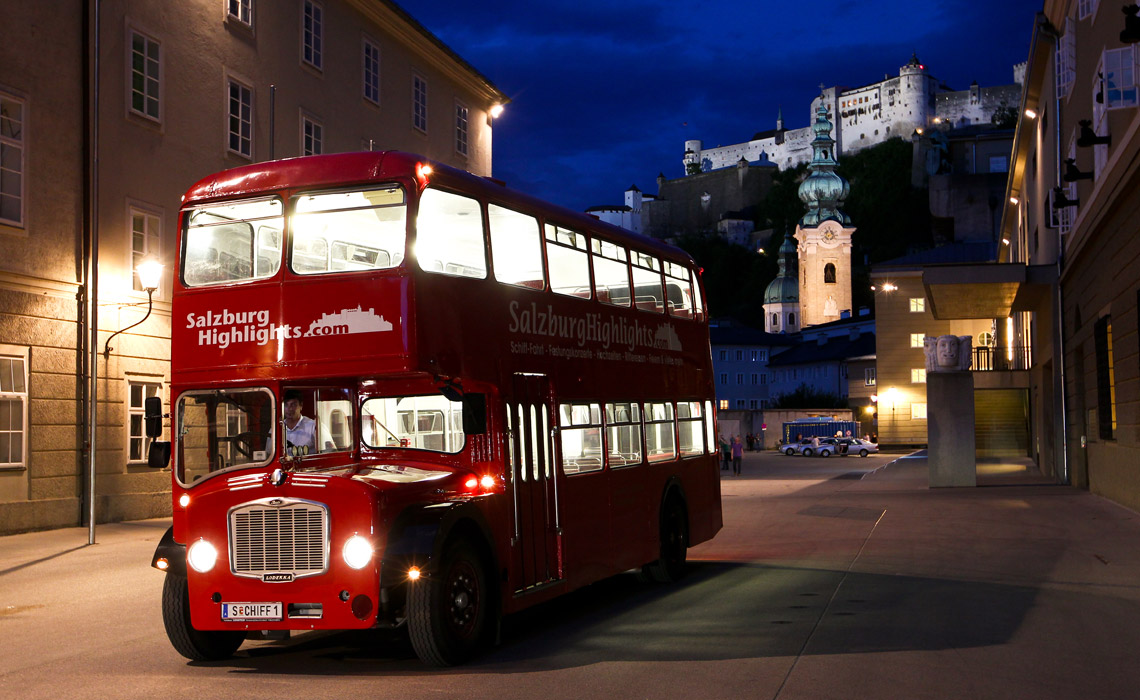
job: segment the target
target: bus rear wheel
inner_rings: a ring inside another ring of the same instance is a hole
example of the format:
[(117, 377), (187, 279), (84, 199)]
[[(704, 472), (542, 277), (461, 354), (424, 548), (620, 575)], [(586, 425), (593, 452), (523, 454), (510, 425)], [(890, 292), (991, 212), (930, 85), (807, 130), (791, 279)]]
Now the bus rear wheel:
[(436, 572), (411, 584), (408, 593), (408, 629), (412, 646), (420, 660), (431, 666), (451, 666), (464, 662), (476, 651), (487, 634), (491, 603), (488, 579), (483, 563), (474, 547), (467, 540), (460, 540), (447, 546)]
[(686, 565), (688, 541), (688, 527), (686, 511), (682, 501), (675, 497), (670, 499), (662, 510), (660, 528), (660, 556), (658, 560), (644, 567), (643, 572), (650, 580), (661, 583), (675, 582), (683, 577)]
[(163, 623), (169, 639), (176, 651), (188, 659), (196, 661), (210, 661), (230, 658), (240, 646), (246, 636), (244, 631), (203, 631), (195, 629), (191, 624), (187, 579), (183, 576), (166, 574), (162, 596)]

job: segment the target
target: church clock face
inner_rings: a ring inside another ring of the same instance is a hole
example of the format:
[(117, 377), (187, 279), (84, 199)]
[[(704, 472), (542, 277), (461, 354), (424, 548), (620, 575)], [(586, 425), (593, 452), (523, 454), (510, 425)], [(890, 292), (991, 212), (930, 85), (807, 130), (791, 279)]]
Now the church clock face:
[(827, 242), (831, 242), (835, 240), (835, 232), (831, 229), (827, 229), (822, 232), (822, 239)]

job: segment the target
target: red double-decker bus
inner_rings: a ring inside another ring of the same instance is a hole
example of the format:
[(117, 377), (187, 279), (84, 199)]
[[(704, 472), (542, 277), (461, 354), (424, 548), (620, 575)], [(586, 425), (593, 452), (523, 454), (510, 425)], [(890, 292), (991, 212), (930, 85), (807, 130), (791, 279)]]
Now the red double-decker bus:
[[(640, 568), (650, 578), (666, 582), (682, 575), (689, 546), (712, 538), (722, 525), (713, 407), (714, 392), (706, 316), (698, 270), (685, 252), (512, 191), (495, 182), (400, 152), (319, 156), (250, 165), (205, 178), (186, 192), (181, 210), (179, 272), (174, 283), (170, 441), (153, 443), (151, 465), (173, 467), (173, 525), (155, 552), (154, 565), (167, 573), (162, 596), (165, 627), (176, 650), (192, 660), (231, 656), (251, 631), (406, 627), (418, 656), (433, 666), (459, 663), (488, 643), (500, 617), (625, 570)], [(157, 398), (148, 404), (147, 434), (161, 437), (163, 408)]]

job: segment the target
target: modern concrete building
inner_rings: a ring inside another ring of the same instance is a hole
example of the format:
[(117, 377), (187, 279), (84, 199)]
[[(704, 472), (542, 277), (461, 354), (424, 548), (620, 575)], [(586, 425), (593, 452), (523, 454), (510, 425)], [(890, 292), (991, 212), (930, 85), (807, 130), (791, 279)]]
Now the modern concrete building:
[[(6, 3), (0, 25), (0, 533), (81, 524), (94, 507), (96, 521), (151, 517), (169, 513), (169, 475), (148, 470), (141, 412), (145, 396), (166, 396), (169, 378), (170, 276), (174, 269), (177, 219), (182, 192), (204, 175), (250, 162), (340, 151), (395, 149), (415, 152), (480, 175), (491, 176), (493, 109), (508, 100), (494, 85), (396, 4), (385, 0), (215, 0), (176, 3), (63, 0), (52, 3)], [(167, 271), (151, 297), (135, 273), (140, 261), (159, 260)], [(147, 321), (109, 340), (145, 317)]]

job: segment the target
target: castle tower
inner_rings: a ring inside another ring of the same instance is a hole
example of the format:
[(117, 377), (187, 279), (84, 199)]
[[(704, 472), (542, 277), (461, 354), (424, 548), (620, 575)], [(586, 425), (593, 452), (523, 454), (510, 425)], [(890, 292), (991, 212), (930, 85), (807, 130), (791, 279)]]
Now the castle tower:
[(777, 276), (766, 288), (763, 307), (765, 317), (764, 330), (769, 333), (793, 333), (798, 331), (800, 326), (800, 313), (799, 292), (796, 275), (795, 256), (796, 249), (791, 236), (786, 234), (783, 242), (779, 249), (778, 270)]
[(843, 311), (850, 311), (852, 306), (851, 275), (851, 242), (854, 231), (850, 219), (840, 208), (849, 193), (849, 185), (846, 180), (834, 172), (838, 164), (834, 157), (835, 142), (831, 137), (831, 125), (825, 105), (821, 102), (817, 110), (814, 124), (813, 157), (808, 166), (810, 173), (801, 184), (798, 192), (807, 209), (796, 228), (795, 238), (798, 243), (800, 315), (800, 326), (805, 327), (839, 320)]
[[(912, 53), (912, 57), (908, 63), (900, 68), (899, 79), (899, 96), (900, 102), (897, 112), (900, 121), (909, 125), (911, 129), (925, 129), (930, 125), (935, 114), (935, 94), (937, 90), (937, 80), (928, 74), (924, 65), (919, 60), (916, 53)], [(907, 137), (908, 133), (899, 133)]]

